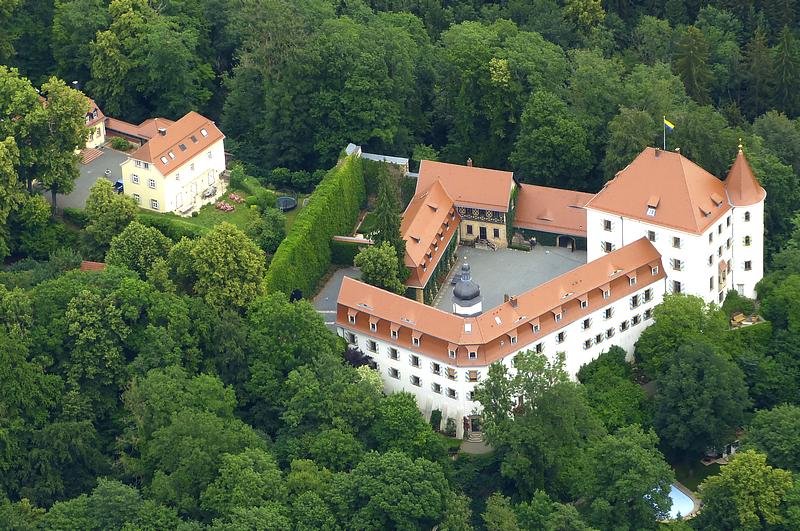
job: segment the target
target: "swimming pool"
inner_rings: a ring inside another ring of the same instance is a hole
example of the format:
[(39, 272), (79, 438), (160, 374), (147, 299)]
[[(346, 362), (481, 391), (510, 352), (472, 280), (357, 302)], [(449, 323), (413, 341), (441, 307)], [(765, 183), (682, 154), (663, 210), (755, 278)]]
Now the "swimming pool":
[(672, 501), (672, 506), (670, 510), (670, 519), (677, 519), (678, 515), (685, 516), (691, 513), (694, 508), (694, 503), (692, 499), (674, 485), (671, 485), (671, 489), (669, 495)]

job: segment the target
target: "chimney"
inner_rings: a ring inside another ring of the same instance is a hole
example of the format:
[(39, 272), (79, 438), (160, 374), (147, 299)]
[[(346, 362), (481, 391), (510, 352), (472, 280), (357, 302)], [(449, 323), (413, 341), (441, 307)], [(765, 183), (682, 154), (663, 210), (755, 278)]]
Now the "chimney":
[(515, 296), (511, 296), (509, 299), (509, 303), (510, 302), (512, 308), (517, 308), (518, 304), (518, 301), (516, 297)]
[(466, 164), (468, 167), (472, 167), (473, 166), (473, 162), (471, 158), (468, 158)]
[(660, 155), (661, 149), (657, 147), (655, 149), (655, 156), (657, 159)]
[(680, 154), (681, 149), (682, 148), (678, 147), (676, 149), (675, 147), (675, 152), (679, 154)]
[(510, 298), (511, 298), (508, 294), (504, 294), (504, 302), (509, 302)]
[(166, 136), (166, 128), (160, 127), (162, 128), (158, 128), (158, 134), (161, 136)]

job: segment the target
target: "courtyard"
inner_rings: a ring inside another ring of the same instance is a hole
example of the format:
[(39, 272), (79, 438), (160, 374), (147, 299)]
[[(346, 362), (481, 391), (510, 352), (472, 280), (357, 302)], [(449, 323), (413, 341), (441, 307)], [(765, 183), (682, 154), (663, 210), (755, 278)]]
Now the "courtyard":
[[(84, 208), (92, 186), (99, 179), (105, 178), (112, 182), (122, 178), (120, 165), (128, 159), (128, 154), (104, 146), (98, 149), (101, 154), (86, 163), (79, 163), (80, 176), (76, 179), (73, 191), (67, 195), (57, 194), (57, 205), (59, 209), (68, 208)], [(51, 196), (49, 192), (44, 192), (45, 197), (50, 200)], [(110, 170), (107, 176), (105, 170)]]
[(434, 305), (441, 310), (452, 312), (452, 296), (453, 286), (449, 279), (460, 275), (461, 267), (465, 259), (469, 263), (473, 281), (480, 285), (484, 312), (502, 303), (505, 295), (518, 295), (586, 263), (586, 251), (571, 251), (567, 248), (540, 246), (529, 252), (509, 249), (488, 250), (462, 246), (457, 249), (458, 260), (448, 275), (448, 280), (437, 295)]

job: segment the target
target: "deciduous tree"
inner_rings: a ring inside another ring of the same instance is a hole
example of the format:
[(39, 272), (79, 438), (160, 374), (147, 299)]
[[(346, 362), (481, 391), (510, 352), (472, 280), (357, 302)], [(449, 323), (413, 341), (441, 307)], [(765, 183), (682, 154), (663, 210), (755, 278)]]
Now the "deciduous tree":
[(136, 272), (142, 277), (146, 276), (158, 258), (165, 260), (173, 243), (157, 229), (143, 225), (135, 220), (127, 225), (123, 231), (112, 238), (106, 258), (107, 263), (124, 267)]
[(380, 246), (376, 245), (365, 247), (357, 254), (354, 260), (355, 266), (361, 269), (361, 279), (367, 283), (394, 293), (401, 294), (405, 292), (405, 286), (400, 279), (399, 270), (399, 265), (396, 251), (389, 242), (384, 242)]

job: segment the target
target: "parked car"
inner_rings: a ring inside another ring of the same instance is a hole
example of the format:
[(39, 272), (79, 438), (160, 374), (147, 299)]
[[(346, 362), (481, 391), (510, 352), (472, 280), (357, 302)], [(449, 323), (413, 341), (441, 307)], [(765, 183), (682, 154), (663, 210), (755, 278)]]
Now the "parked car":
[(114, 190), (119, 194), (123, 193), (124, 189), (123, 181), (121, 180), (116, 180), (114, 184)]

